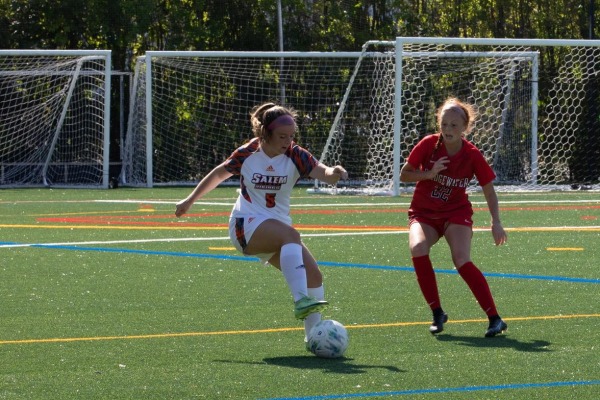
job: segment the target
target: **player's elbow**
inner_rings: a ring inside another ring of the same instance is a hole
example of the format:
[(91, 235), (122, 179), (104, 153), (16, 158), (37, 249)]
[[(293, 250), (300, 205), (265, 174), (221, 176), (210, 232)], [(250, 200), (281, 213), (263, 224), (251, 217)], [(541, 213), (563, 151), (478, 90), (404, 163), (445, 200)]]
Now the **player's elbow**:
[(411, 173), (414, 171), (401, 171), (400, 176), (399, 178), (401, 182), (406, 183), (411, 183), (416, 181), (416, 179), (414, 179), (414, 174)]
[(406, 183), (414, 182), (414, 180), (411, 173), (412, 172), (414, 171), (414, 168), (408, 164), (405, 164), (400, 171), (400, 175), (399, 178), (401, 182)]

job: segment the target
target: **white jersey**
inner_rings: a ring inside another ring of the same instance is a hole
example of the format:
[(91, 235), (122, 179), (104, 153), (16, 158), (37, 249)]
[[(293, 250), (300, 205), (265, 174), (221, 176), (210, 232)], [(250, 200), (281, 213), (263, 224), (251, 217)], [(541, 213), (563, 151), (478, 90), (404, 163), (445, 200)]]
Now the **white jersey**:
[(299, 179), (308, 177), (313, 168), (319, 164), (318, 160), (307, 150), (293, 143), (285, 153), (272, 158), (266, 155), (260, 148), (258, 137), (254, 139), (234, 151), (224, 164), (226, 170), (235, 175), (240, 175), (240, 194), (232, 211), (231, 218), (249, 217), (255, 215), (266, 215), (291, 225), (290, 208), (290, 199), (293, 187)]

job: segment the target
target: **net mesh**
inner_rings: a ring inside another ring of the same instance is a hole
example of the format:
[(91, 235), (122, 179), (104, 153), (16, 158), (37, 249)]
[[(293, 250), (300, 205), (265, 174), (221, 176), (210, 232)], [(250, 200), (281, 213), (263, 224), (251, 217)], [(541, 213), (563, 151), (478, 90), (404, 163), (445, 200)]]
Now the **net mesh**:
[[(366, 172), (367, 180), (356, 190), (368, 193), (393, 193), (398, 172), (392, 168), (394, 161), (393, 143), (398, 143), (398, 166), (402, 165), (417, 142), (426, 135), (437, 132), (435, 113), (438, 106), (448, 97), (457, 97), (476, 106), (479, 115), (474, 127), (467, 139), (477, 145), (497, 174), (496, 187), (504, 190), (598, 189), (600, 142), (595, 134), (600, 126), (598, 82), (600, 48), (580, 46), (511, 46), (431, 44), (405, 44), (402, 50), (401, 91), (396, 89), (395, 70), (398, 65), (395, 42), (374, 42), (367, 45), (359, 63), (375, 63), (372, 85), (368, 159), (370, 165)], [(341, 117), (340, 125), (331, 130), (338, 139), (329, 141), (336, 149), (325, 150), (325, 163), (335, 164), (343, 158), (337, 155), (354, 149), (342, 140), (347, 130)], [(399, 93), (400, 109), (392, 113), (395, 93)], [(399, 119), (398, 138), (394, 137), (393, 121), (397, 114)], [(320, 192), (340, 193), (340, 188), (319, 187)], [(341, 109), (341, 113), (352, 113), (350, 104), (347, 110)], [(400, 188), (412, 191), (412, 184)], [(470, 187), (477, 188), (477, 182), (473, 179)], [(363, 97), (359, 93), (347, 97)]]
[(146, 59), (140, 59), (136, 66), (136, 88), (128, 130), (122, 181), (131, 185), (148, 185), (148, 144), (146, 132), (148, 112), (145, 107), (146, 86), (152, 84), (152, 132), (151, 139), (152, 185), (192, 184), (196, 182), (218, 164), (228, 157), (233, 150), (251, 138), (250, 115), (252, 107), (265, 102), (274, 101), (292, 107), (299, 112), (297, 142), (317, 156), (323, 151), (329, 131), (358, 55), (321, 57), (285, 56), (225, 56), (219, 57), (199, 55), (192, 53), (188, 56), (162, 56), (152, 58), (152, 83), (146, 82)]
[(104, 91), (106, 58), (99, 56), (49, 55), (43, 53), (22, 55), (2, 53), (0, 55), (0, 186), (33, 186), (50, 185), (73, 186), (98, 186), (103, 184), (104, 141), (105, 97)]
[[(392, 194), (412, 187), (399, 185), (398, 172), (414, 145), (427, 134), (436, 132), (435, 110), (448, 97), (453, 96), (476, 105), (479, 116), (474, 128), (467, 138), (478, 146), (497, 174), (496, 186), (501, 190), (544, 190), (568, 188), (597, 188), (600, 174), (600, 147), (596, 132), (600, 132), (599, 57), (600, 48), (591, 46), (565, 46), (437, 44), (404, 44), (400, 65), (394, 42), (368, 42), (360, 53), (291, 53), (209, 53), (161, 54), (152, 57), (151, 83), (146, 82), (146, 73), (140, 72), (137, 76), (122, 179), (131, 185), (193, 184), (226, 158), (233, 149), (250, 139), (249, 113), (254, 105), (273, 100), (295, 108), (300, 113), (298, 142), (328, 165), (342, 164), (349, 172), (350, 180), (335, 188), (317, 183), (313, 191), (343, 193)], [(152, 142), (147, 144), (148, 111), (145, 107), (145, 88), (151, 84)], [(402, 82), (396, 82), (396, 70), (401, 65)], [(138, 62), (138, 71), (145, 71), (145, 61)], [(149, 159), (152, 163), (151, 178), (148, 173)], [(146, 154), (152, 147), (152, 157)]]

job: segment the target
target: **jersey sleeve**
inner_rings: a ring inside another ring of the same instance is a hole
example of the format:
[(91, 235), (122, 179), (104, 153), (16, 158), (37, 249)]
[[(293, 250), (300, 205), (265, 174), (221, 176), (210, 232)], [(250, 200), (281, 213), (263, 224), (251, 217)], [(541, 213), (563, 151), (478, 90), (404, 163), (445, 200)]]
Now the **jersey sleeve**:
[(228, 172), (234, 175), (240, 175), (243, 162), (249, 156), (255, 152), (258, 148), (259, 143), (258, 139), (254, 139), (249, 142), (241, 146), (233, 152), (225, 162), (224, 167)]
[(417, 169), (421, 169), (423, 166), (427, 167), (429, 166), (424, 165), (431, 157), (432, 152), (436, 141), (437, 143), (437, 136), (433, 135), (429, 135), (419, 141), (411, 151), (407, 160), (408, 163)]
[(297, 145), (293, 145), (289, 150), (289, 156), (292, 161), (296, 167), (298, 171), (301, 178), (305, 178), (309, 177), (310, 172), (318, 165), (319, 161), (307, 150)]
[(491, 182), (496, 178), (496, 174), (486, 161), (484, 157), (478, 149), (474, 149), (472, 153), (473, 161), (475, 176), (482, 187)]

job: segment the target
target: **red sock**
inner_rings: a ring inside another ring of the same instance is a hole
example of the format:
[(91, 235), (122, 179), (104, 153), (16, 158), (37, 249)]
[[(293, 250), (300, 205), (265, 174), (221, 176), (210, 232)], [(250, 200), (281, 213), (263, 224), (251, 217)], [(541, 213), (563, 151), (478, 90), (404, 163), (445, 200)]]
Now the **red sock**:
[(432, 264), (428, 255), (413, 258), (412, 260), (420, 289), (426, 301), (432, 310), (442, 307), (441, 306), (435, 274)]
[(494, 316), (498, 315), (494, 301), (488, 284), (486, 279), (480, 270), (471, 262), (467, 262), (457, 270), (459, 274), (467, 284), (481, 307), (488, 317)]

